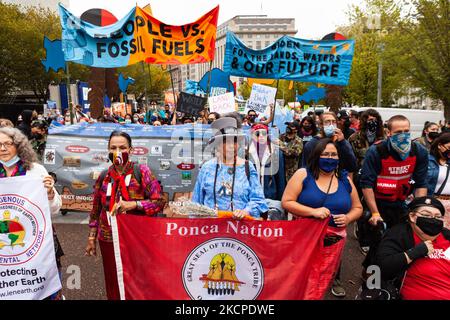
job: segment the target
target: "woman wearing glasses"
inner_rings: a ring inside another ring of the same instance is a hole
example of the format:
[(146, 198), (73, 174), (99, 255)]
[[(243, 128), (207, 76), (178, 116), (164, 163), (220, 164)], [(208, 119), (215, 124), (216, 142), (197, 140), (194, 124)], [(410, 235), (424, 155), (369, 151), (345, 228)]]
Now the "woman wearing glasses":
[(376, 260), (381, 270), (382, 281), (391, 281), (396, 288), (400, 290), (401, 298), (407, 300), (450, 300), (450, 231), (443, 227), (445, 209), (440, 201), (432, 197), (427, 196), (414, 199), (408, 206), (409, 212), (408, 221), (398, 224), (387, 231), (380, 244), (377, 253)]
[(443, 133), (435, 139), (431, 146), (429, 158), (427, 186), (428, 190), (428, 196), (434, 196), (441, 201), (446, 209), (444, 227), (450, 230), (450, 132), (446, 133)]
[(346, 226), (360, 217), (362, 213), (362, 208), (357, 191), (346, 171), (342, 169), (343, 164), (340, 156), (340, 152), (333, 140), (325, 137), (318, 142), (311, 155), (306, 169), (299, 169), (289, 181), (282, 199), (283, 208), (299, 218), (329, 219), (324, 244), (324, 254), (320, 262), (312, 267), (310, 282), (318, 285), (314, 287), (310, 286), (309, 291), (312, 297), (316, 299), (322, 299), (339, 269), (339, 263), (344, 248), (346, 236)]
[[(60, 210), (62, 203), (61, 197), (54, 187), (54, 181), (45, 168), (38, 163), (37, 156), (26, 136), (18, 129), (8, 127), (0, 128), (0, 179), (19, 176), (32, 176), (42, 178), (43, 183), (46, 190), (51, 214), (56, 215)], [(62, 296), (60, 291), (47, 298), (51, 300), (59, 300)], [(63, 254), (61, 250), (55, 253), (59, 270), (61, 267), (59, 259)]]
[(238, 127), (238, 121), (233, 117), (222, 117), (211, 125), (214, 134), (210, 141), (210, 145), (214, 148), (214, 158), (204, 163), (198, 175), (195, 187), (193, 192), (192, 201), (219, 210), (232, 212), (235, 219), (242, 219), (249, 215), (257, 219), (268, 210), (264, 197), (263, 191), (259, 183), (257, 173), (254, 167), (238, 156), (239, 145), (244, 139), (245, 135)]
[(267, 125), (261, 124), (254, 124), (251, 129), (251, 139), (247, 151), (247, 159), (250, 160), (255, 167), (258, 174), (259, 181), (264, 191), (265, 198), (277, 201), (280, 201), (286, 185), (284, 158), (279, 147), (271, 141), (269, 134), (269, 129)]

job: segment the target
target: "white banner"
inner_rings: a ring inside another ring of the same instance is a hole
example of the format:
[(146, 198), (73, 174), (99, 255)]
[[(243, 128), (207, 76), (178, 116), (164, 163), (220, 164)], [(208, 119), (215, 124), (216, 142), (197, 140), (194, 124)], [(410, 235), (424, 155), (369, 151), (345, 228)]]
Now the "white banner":
[(246, 113), (250, 110), (254, 110), (257, 114), (262, 115), (266, 113), (267, 108), (270, 104), (274, 104), (275, 100), (275, 97), (277, 90), (276, 88), (266, 86), (258, 84), (253, 84), (251, 94), (249, 99), (247, 103), (245, 113)]
[(231, 92), (228, 93), (211, 97), (209, 97), (208, 101), (210, 112), (216, 112), (220, 114), (223, 114), (236, 111), (236, 106), (234, 98), (234, 94)]
[(0, 300), (38, 300), (46, 298), (61, 289), (61, 284), (58, 274), (55, 256), (52, 226), (46, 191), (43, 185), (42, 178), (24, 177), (0, 178)]

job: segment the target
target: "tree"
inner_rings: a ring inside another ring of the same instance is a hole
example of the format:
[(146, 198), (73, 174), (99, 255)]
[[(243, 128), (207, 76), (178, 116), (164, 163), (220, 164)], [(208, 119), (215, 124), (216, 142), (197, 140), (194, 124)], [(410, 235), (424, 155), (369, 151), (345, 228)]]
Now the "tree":
[[(383, 105), (392, 105), (396, 97), (402, 94), (406, 86), (402, 73), (397, 64), (397, 59), (390, 59), (385, 53), (389, 51), (391, 45), (395, 45), (390, 40), (394, 26), (400, 17), (401, 10), (395, 6), (395, 2), (391, 0), (366, 0), (365, 5), (366, 9), (354, 5), (349, 13), (350, 25), (339, 28), (339, 31), (348, 38), (355, 40), (355, 49), (350, 80), (348, 85), (343, 92), (344, 101), (350, 105), (357, 105), (365, 107), (376, 105), (377, 95), (378, 64), (381, 60), (383, 64), (382, 100)], [(368, 28), (368, 21), (373, 13), (379, 14), (379, 26), (374, 26), (373, 30)]]
[(450, 2), (447, 0), (405, 0), (402, 2), (405, 6), (409, 6), (411, 10), (404, 19), (400, 20), (397, 26), (396, 35), (403, 35), (397, 39), (391, 38), (391, 42), (395, 44), (388, 53), (390, 58), (402, 57), (396, 60), (398, 65), (411, 84), (421, 89), (422, 93), (441, 101), (444, 106), (444, 110), (446, 119), (450, 119)]
[[(38, 100), (43, 104), (48, 97), (48, 85), (53, 82), (58, 84), (62, 79), (65, 81), (66, 76), (63, 71), (55, 72), (51, 70), (47, 73), (44, 67), (41, 63), (41, 59), (45, 58), (45, 49), (43, 45), (45, 35), (51, 40), (58, 39), (61, 37), (61, 29), (58, 16), (48, 9), (32, 7), (22, 7), (15, 5), (0, 3), (0, 40), (2, 44), (1, 52), (2, 56), (0, 60), (0, 95), (5, 95), (19, 90), (24, 91), (29, 90), (33, 92)], [(88, 75), (88, 67), (72, 63), (70, 65), (71, 78), (74, 79), (86, 80)]]
[(135, 79), (135, 83), (129, 86), (128, 93), (135, 94), (137, 102), (141, 102), (145, 95), (145, 90), (150, 95), (162, 95), (165, 90), (171, 87), (170, 76), (168, 72), (162, 70), (161, 66), (142, 64), (144, 63), (139, 63), (133, 65), (121, 68), (117, 71), (122, 73), (125, 77), (130, 77)]

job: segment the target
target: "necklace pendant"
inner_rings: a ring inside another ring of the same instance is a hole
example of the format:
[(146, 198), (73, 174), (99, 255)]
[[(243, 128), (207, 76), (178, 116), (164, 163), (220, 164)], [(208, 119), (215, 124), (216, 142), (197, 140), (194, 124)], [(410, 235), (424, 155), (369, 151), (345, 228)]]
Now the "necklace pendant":
[(232, 166), (230, 169), (229, 167), (227, 171), (228, 173), (228, 174), (232, 175), (234, 173), (234, 169)]

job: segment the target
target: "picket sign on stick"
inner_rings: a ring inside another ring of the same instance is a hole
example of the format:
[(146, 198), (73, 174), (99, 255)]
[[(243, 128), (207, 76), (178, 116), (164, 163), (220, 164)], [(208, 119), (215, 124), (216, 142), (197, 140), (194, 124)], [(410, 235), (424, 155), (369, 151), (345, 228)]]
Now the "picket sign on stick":
[(223, 114), (236, 111), (235, 105), (234, 94), (231, 92), (229, 92), (224, 94), (216, 96), (209, 97), (208, 102), (209, 100), (209, 104), (210, 112), (216, 112), (220, 114)]

